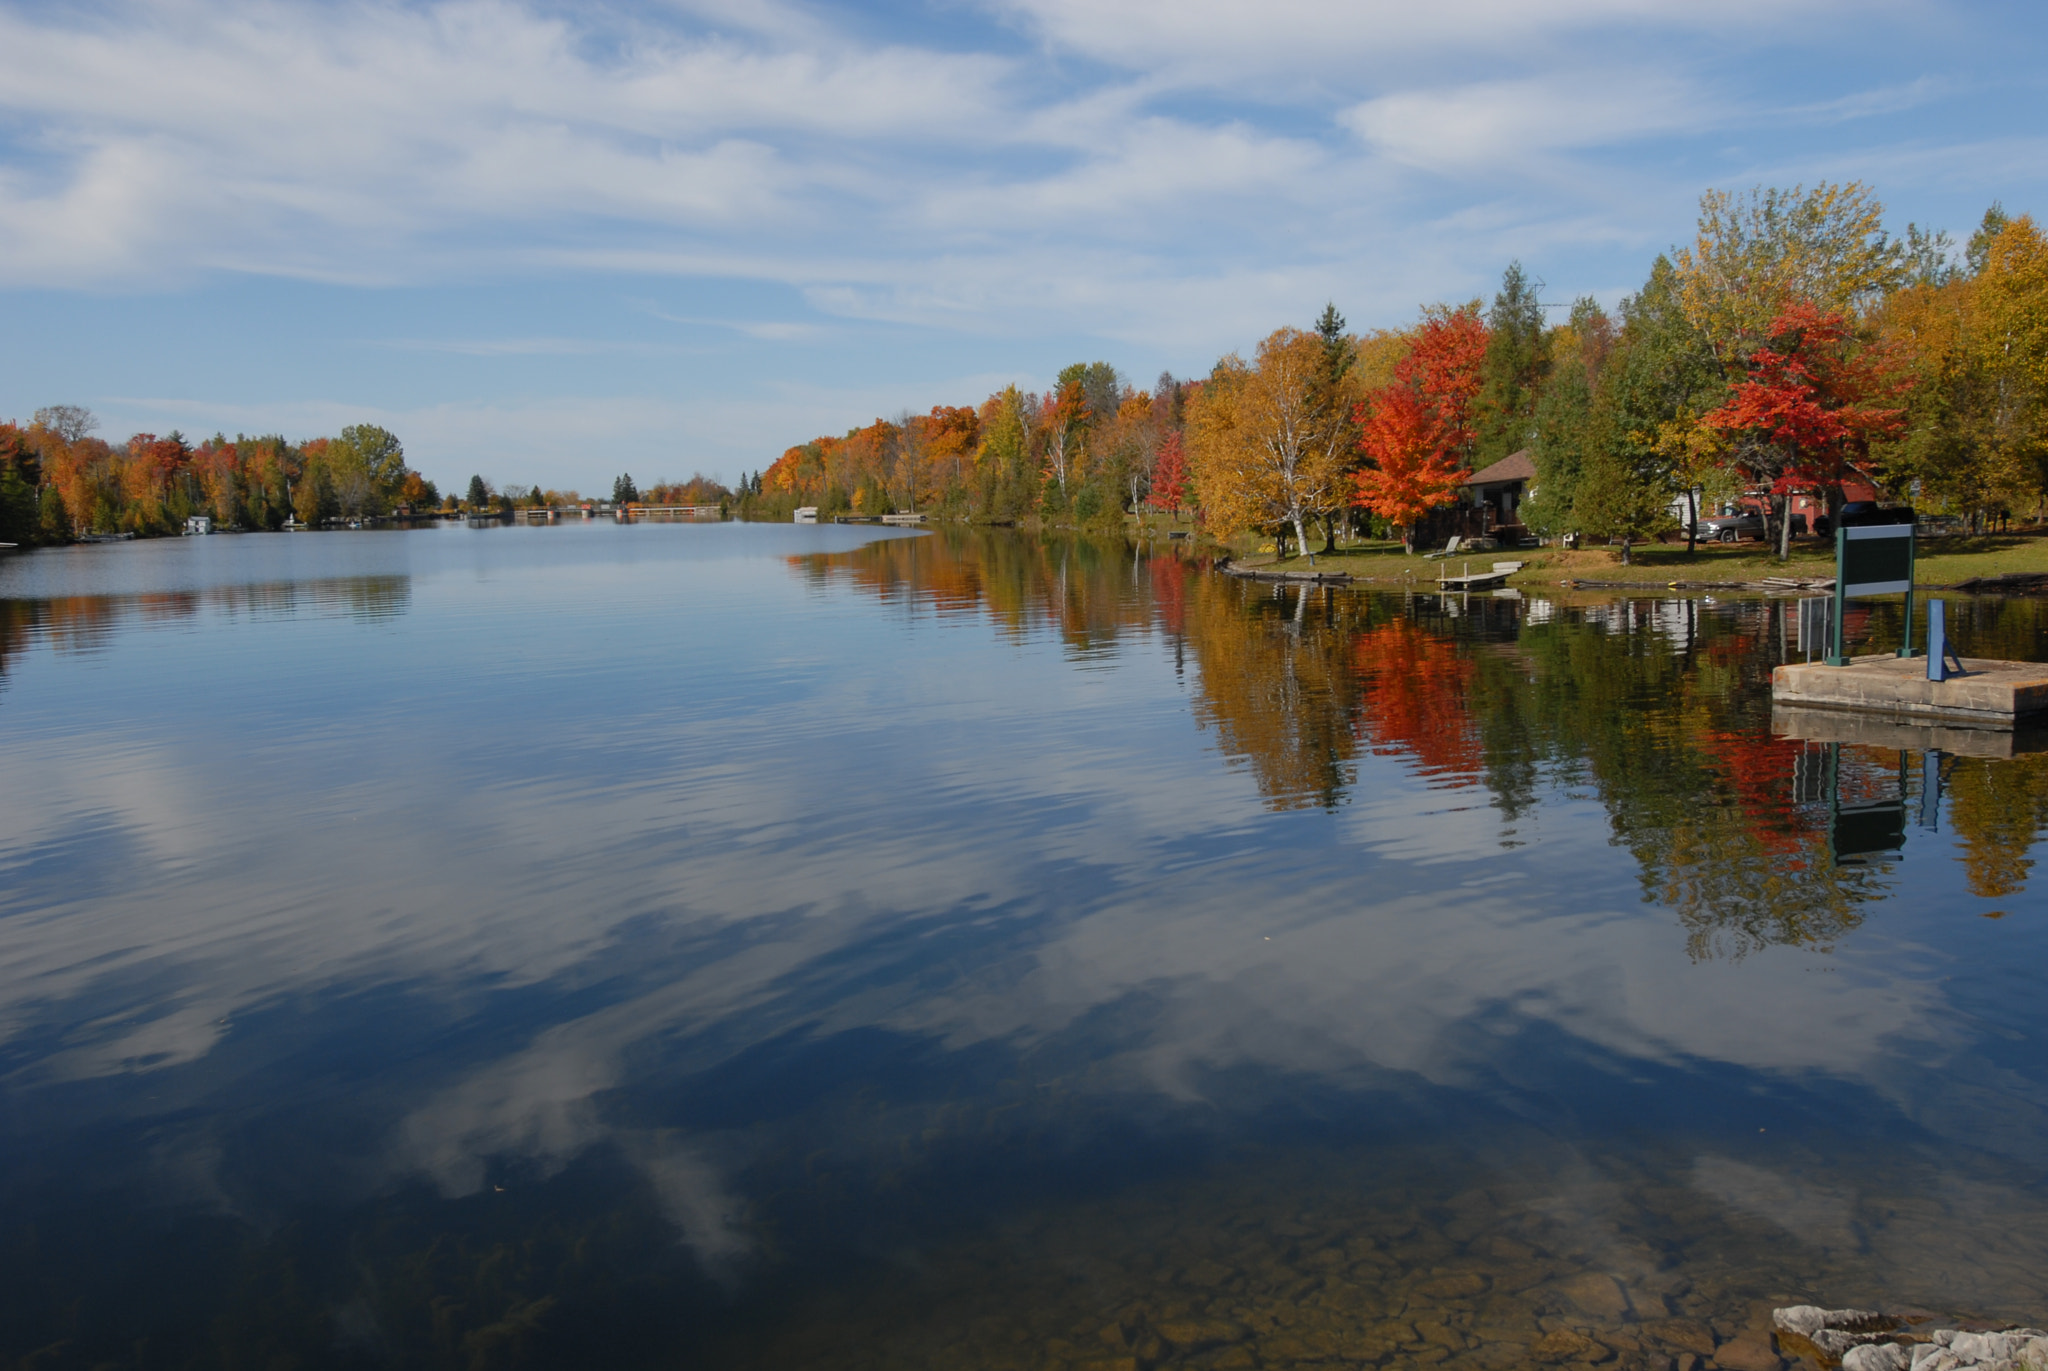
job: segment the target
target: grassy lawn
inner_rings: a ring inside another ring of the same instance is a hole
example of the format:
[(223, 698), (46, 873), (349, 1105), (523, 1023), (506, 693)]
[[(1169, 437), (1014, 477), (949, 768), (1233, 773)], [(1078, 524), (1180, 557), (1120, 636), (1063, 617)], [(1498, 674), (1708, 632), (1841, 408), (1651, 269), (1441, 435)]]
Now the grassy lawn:
[[(1433, 561), (1403, 553), (1398, 542), (1367, 542), (1344, 546), (1332, 555), (1294, 556), (1275, 563), (1269, 541), (1261, 546), (1246, 538), (1231, 547), (1238, 565), (1293, 571), (1342, 571), (1359, 579), (1382, 582), (1433, 581), (1442, 572), (1461, 574), (1468, 559), (1474, 572), (1488, 569), (1495, 560), (1522, 560), (1526, 567), (1512, 579), (1515, 584), (1557, 584), (1571, 579), (1663, 585), (1673, 581), (1744, 582), (1771, 576), (1832, 576), (1832, 540), (1795, 540), (1790, 558), (1782, 563), (1761, 543), (1705, 544), (1689, 555), (1682, 544), (1638, 546), (1630, 566), (1621, 565), (1619, 550), (1599, 547), (1570, 551), (1553, 548), (1478, 553)], [(1939, 587), (1971, 578), (2016, 572), (2048, 573), (2048, 529), (2029, 528), (2002, 535), (1927, 539), (1919, 545), (1915, 583)]]

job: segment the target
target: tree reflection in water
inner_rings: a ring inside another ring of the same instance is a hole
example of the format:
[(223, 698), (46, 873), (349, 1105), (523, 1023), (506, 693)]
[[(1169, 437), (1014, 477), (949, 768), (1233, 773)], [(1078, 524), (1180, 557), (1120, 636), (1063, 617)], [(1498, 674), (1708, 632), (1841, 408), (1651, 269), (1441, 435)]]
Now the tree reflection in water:
[[(1051, 627), (1077, 656), (1115, 651), (1121, 640), (1163, 635), (1190, 676), (1192, 714), (1273, 811), (1342, 808), (1359, 788), (1361, 755), (1395, 760), (1432, 788), (1483, 788), (1506, 822), (1533, 808), (1540, 792), (1596, 795), (1617, 842), (1637, 863), (1645, 899), (1672, 910), (1695, 958), (1739, 958), (1769, 945), (1828, 946), (1860, 923), (1864, 906), (1892, 889), (1895, 848), (1845, 850), (1841, 815), (1916, 800), (1921, 768), (1894, 750), (1847, 746), (1828, 749), (1771, 734), (1768, 673), (1793, 650), (1790, 601), (1517, 599), (1275, 585), (1223, 577), (1183, 550), (947, 528), (930, 537), (884, 541), (844, 555), (795, 559), (809, 577), (837, 578), (946, 613), (982, 612), (1011, 633)], [(1950, 822), (1973, 894), (1996, 898), (2018, 893), (2029, 876), (2031, 846), (2048, 821), (2048, 757), (1946, 759)], [(1952, 617), (1959, 635), (2012, 655), (2039, 638), (2037, 604), (1980, 600)], [(1895, 609), (1881, 604), (1868, 618), (1873, 643), (1897, 633)]]
[(0, 678), (4, 678), (10, 658), (40, 641), (60, 652), (96, 652), (107, 646), (118, 632), (134, 623), (165, 624), (188, 620), (205, 611), (228, 617), (287, 618), (301, 615), (374, 621), (403, 615), (411, 608), (411, 579), (402, 575), (372, 575), (268, 583), (219, 585), (197, 590), (29, 599), (0, 597)]

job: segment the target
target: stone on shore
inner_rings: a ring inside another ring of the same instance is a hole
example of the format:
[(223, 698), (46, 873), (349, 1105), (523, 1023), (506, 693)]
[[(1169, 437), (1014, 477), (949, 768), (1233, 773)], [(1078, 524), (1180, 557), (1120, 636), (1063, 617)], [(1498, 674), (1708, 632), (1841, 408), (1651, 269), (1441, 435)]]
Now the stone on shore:
[[(1773, 1321), (1784, 1337), (1807, 1344), (1827, 1359), (1839, 1358), (1842, 1371), (2048, 1371), (2048, 1334), (2034, 1327), (1988, 1332), (1911, 1327), (1903, 1320), (1870, 1310), (1826, 1310), (1813, 1306), (1795, 1306), (1774, 1310)], [(1728, 1364), (1719, 1353), (1716, 1360)]]

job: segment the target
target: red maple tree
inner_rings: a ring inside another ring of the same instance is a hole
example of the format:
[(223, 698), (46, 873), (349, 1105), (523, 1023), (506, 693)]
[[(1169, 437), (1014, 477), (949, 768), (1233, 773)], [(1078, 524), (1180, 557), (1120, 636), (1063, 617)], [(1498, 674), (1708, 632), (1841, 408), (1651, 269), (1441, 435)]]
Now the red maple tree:
[(1885, 348), (1857, 345), (1844, 315), (1798, 301), (1775, 316), (1767, 339), (1748, 353), (1744, 376), (1725, 403), (1702, 417), (1702, 425), (1734, 436), (1739, 464), (1754, 479), (1768, 482), (1771, 493), (1781, 499), (1795, 492), (1839, 483), (1849, 465), (1866, 451), (1870, 440), (1899, 431), (1905, 410), (1875, 402), (1900, 395), (1913, 381)]
[(1377, 390), (1357, 408), (1355, 418), (1360, 427), (1359, 448), (1368, 465), (1354, 474), (1353, 504), (1374, 512), (1401, 530), (1405, 549), (1413, 552), (1415, 524), (1429, 511), (1450, 501), (1464, 473), (1476, 434), (1471, 409), (1481, 383), (1480, 367), (1487, 345), (1487, 331), (1474, 307), (1432, 311), (1413, 335), (1408, 349), (1394, 366), (1392, 383)]
[(1160, 445), (1146, 502), (1155, 508), (1169, 511), (1177, 517), (1186, 500), (1189, 477), (1182, 435), (1176, 430), (1167, 434)]
[(1373, 464), (1355, 473), (1353, 503), (1373, 511), (1401, 530), (1405, 549), (1413, 552), (1415, 523), (1431, 509), (1447, 502), (1464, 474), (1446, 442), (1444, 427), (1417, 390), (1396, 384), (1381, 389), (1361, 410), (1360, 449)]

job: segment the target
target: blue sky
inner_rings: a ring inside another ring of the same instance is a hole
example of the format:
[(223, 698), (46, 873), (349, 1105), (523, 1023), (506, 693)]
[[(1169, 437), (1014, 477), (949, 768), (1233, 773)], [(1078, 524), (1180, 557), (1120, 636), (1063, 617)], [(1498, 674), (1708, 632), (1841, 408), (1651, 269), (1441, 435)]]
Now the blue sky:
[(608, 487), (613, 474), (738, 476), (805, 438), (937, 403), (971, 403), (1011, 379), (1038, 388), (1064, 363), (1103, 358), (1143, 385), (1165, 368), (1187, 375), (1334, 300), (1357, 328), (1405, 323), (1421, 302), (1489, 294), (1510, 257), (1545, 281), (1545, 300), (1617, 299), (1641, 281), (1655, 252), (1688, 238), (1702, 189), (1859, 178), (1873, 184), (1898, 231), (1910, 220), (1965, 236), (1993, 198), (2015, 211), (2048, 209), (2048, 21), (2040, 7), (1802, 0), (1520, 0), (1263, 0), (946, 0), (885, 6), (759, 3), (590, 4), (119, 0), (48, 5), (0, 2), (0, 418), (59, 402), (90, 405), (116, 440), (136, 430), (316, 435), (359, 420), (386, 424), (434, 479)]

